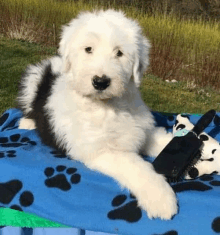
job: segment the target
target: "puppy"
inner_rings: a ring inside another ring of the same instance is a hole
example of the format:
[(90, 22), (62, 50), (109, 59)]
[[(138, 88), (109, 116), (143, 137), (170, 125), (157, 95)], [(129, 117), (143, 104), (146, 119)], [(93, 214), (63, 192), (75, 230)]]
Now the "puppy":
[(147, 69), (150, 44), (142, 34), (141, 28), (136, 21), (126, 18), (123, 13), (112, 10), (102, 11), (84, 12), (74, 19), (67, 25), (63, 27), (59, 50), (60, 56), (55, 56), (36, 65), (29, 66), (21, 80), (18, 98), (18, 106), (23, 111), (24, 117), (20, 120), (19, 128), (32, 129), (36, 128), (44, 143), (62, 151), (73, 159), (81, 161), (89, 168), (103, 173), (117, 180), (121, 186), (128, 188), (137, 198), (139, 206), (147, 212), (149, 218), (171, 219), (177, 212), (177, 202), (175, 194), (163, 175), (157, 174), (151, 163), (144, 161), (140, 154), (147, 154), (151, 156), (157, 156), (164, 147), (172, 138), (172, 133), (168, 134), (163, 128), (155, 127), (155, 121), (150, 111), (142, 100), (138, 89), (143, 73)]

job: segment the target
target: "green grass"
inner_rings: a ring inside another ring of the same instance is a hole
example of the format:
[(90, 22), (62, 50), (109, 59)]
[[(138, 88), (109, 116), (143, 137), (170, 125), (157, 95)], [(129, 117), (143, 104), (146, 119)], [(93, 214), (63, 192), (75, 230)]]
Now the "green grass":
[(0, 112), (1, 114), (4, 110), (16, 106), (14, 101), (17, 93), (18, 83), (22, 73), (25, 69), (28, 64), (38, 62), (42, 59), (56, 52), (56, 48), (50, 48), (44, 47), (40, 45), (23, 42), (15, 40), (9, 40), (5, 38), (1, 37), (0, 40), (0, 52), (1, 50), (0, 57)]
[(142, 97), (146, 104), (154, 110), (156, 111), (172, 113), (172, 112), (179, 113), (204, 113), (211, 109), (214, 109), (220, 111), (220, 94), (215, 91), (211, 88), (206, 88), (206, 89), (199, 87), (194, 87), (186, 82), (180, 81), (176, 83), (168, 83), (156, 77), (151, 75), (147, 75), (144, 79), (141, 85), (140, 89)]
[[(140, 89), (143, 99), (148, 106), (154, 110), (162, 112), (174, 112), (203, 113), (212, 108), (220, 111), (220, 94), (210, 88), (204, 89), (195, 86), (186, 82), (168, 83), (159, 78), (151, 75), (146, 75), (144, 78)], [(2, 37), (0, 40), (0, 61), (0, 113), (9, 108), (15, 107), (15, 100), (17, 93), (17, 85), (22, 73), (28, 64), (32, 63), (36, 63), (45, 58), (55, 54), (56, 52), (56, 48), (46, 47), (36, 44), (16, 40), (12, 40)]]

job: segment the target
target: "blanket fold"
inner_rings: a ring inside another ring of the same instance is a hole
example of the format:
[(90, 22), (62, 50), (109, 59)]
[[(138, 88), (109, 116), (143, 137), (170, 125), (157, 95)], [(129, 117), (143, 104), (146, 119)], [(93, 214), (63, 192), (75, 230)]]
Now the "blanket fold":
[[(159, 219), (150, 220), (144, 211), (137, 207), (137, 199), (126, 189), (121, 189), (119, 185), (113, 179), (98, 172), (94, 172), (87, 168), (80, 162), (71, 160), (68, 156), (63, 155), (59, 152), (43, 144), (40, 139), (35, 130), (18, 130), (18, 122), (23, 114), (17, 109), (10, 109), (5, 112), (0, 119), (0, 207), (1, 205), (0, 215), (3, 215), (3, 208), (8, 208), (29, 213), (55, 222), (54, 227), (63, 225), (87, 230), (129, 235), (136, 234), (215, 234), (220, 232), (220, 176), (214, 173), (209, 175), (204, 175), (193, 180), (186, 180), (172, 185), (179, 202), (179, 212), (171, 221), (163, 221)], [(153, 113), (156, 119), (158, 126), (164, 126), (167, 130), (171, 132), (176, 121), (177, 115), (175, 114), (167, 116), (157, 113)], [(220, 141), (220, 126), (218, 121), (220, 114), (218, 113), (216, 118), (204, 131), (218, 142)], [(193, 125), (197, 122), (200, 116), (187, 114), (188, 119)], [(2, 216), (0, 218), (0, 225), (9, 225), (10, 221), (3, 220)], [(218, 156), (214, 156), (218, 151), (217, 146), (212, 154), (214, 159), (218, 164)], [(145, 159), (151, 161), (151, 158), (144, 156)], [(35, 224), (36, 227), (41, 223)]]

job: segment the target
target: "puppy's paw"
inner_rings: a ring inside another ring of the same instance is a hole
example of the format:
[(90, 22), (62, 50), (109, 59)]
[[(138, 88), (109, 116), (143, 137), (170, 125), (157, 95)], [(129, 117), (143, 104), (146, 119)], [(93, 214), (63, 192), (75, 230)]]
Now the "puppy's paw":
[(30, 129), (28, 130), (36, 129), (35, 122), (31, 119), (25, 118), (21, 118), (19, 123), (19, 127), (17, 128), (22, 129)]
[(150, 219), (155, 218), (159, 218), (163, 220), (170, 220), (178, 211), (177, 201), (176, 196), (173, 190), (169, 184), (166, 181), (163, 176), (159, 175), (157, 176), (159, 176), (155, 183), (149, 188), (145, 188), (145, 189), (144, 193), (142, 190), (142, 195), (138, 198), (139, 204), (144, 210), (146, 210), (147, 214)]

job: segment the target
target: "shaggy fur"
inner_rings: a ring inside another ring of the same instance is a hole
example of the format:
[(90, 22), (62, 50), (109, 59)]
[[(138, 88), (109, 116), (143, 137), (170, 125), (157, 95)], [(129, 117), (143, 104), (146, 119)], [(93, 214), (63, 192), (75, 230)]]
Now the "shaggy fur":
[(163, 176), (156, 173), (151, 164), (143, 160), (139, 154), (143, 153), (156, 157), (173, 136), (169, 134), (162, 128), (155, 127), (155, 121), (150, 111), (141, 98), (138, 90), (142, 76), (148, 65), (148, 56), (150, 45), (148, 41), (142, 34), (141, 28), (136, 21), (126, 18), (123, 13), (112, 10), (93, 12), (83, 12), (63, 28), (59, 50), (60, 55), (28, 67), (25, 74), (22, 78), (18, 98), (18, 104), (24, 115), (20, 122), (19, 128), (31, 129), (36, 128), (44, 143), (63, 151), (73, 159), (81, 161), (88, 167), (114, 178), (124, 187), (128, 188), (136, 197), (140, 206), (145, 210), (150, 218), (172, 219), (170, 218), (177, 213), (177, 201), (174, 192)]

